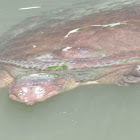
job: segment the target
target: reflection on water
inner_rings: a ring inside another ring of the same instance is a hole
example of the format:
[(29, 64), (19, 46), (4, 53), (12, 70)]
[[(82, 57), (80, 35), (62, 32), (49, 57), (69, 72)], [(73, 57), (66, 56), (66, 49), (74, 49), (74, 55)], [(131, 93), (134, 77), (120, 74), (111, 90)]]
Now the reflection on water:
[[(15, 139), (23, 140), (27, 139), (34, 140), (67, 140), (75, 139), (88, 140), (132, 140), (136, 140), (140, 138), (139, 128), (140, 126), (140, 111), (139, 107), (140, 105), (140, 101), (139, 84), (128, 87), (121, 87), (110, 85), (95, 85), (83, 86), (75, 89), (71, 91), (60, 94), (44, 102), (36, 104), (32, 106), (27, 106), (23, 104), (15, 102), (8, 98), (8, 89), (6, 88), (0, 90), (0, 139), (7, 140), (17, 140)], [(39, 1), (23, 1), (17, 2), (16, 0), (8, 1), (9, 4), (7, 5), (7, 0), (4, 1), (0, 0), (1, 5), (0, 12), (1, 23), (0, 25), (1, 33), (7, 30), (11, 26), (20, 21), (26, 17), (39, 14), (42, 12), (61, 7), (63, 7), (79, 2), (75, 0), (71, 1), (64, 0), (58, 2), (57, 0), (53, 1), (37, 0)], [(17, 12), (19, 8), (26, 7), (30, 6), (43, 6), (43, 9), (39, 9), (27, 11), (23, 11)], [(97, 2), (99, 3), (105, 2), (101, 0)]]

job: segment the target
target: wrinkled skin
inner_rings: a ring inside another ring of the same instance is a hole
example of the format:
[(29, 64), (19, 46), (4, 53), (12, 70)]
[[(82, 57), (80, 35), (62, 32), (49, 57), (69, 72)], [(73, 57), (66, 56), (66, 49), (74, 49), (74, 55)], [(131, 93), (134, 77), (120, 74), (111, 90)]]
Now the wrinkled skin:
[[(44, 17), (35, 17), (29, 20), (37, 24), (32, 28), (27, 28), (28, 26), (27, 22), (24, 27), (26, 30), (18, 32), (18, 30), (23, 27), (19, 25), (15, 26), (13, 30), (9, 33), (4, 34), (1, 38), (0, 43), (0, 56), (1, 76), (3, 80), (0, 81), (4, 85), (10, 85), (9, 90), (9, 97), (17, 101), (23, 102), (29, 105), (45, 100), (61, 92), (74, 88), (80, 84), (105, 83), (121, 85), (127, 85), (140, 82), (140, 8), (138, 4), (137, 6), (125, 7), (115, 10), (111, 10), (98, 13), (94, 13), (78, 18), (74, 20), (70, 19), (65, 20), (63, 19), (56, 20), (43, 18)], [(10, 38), (6, 39), (8, 35), (13, 36)], [(16, 27), (17, 27), (17, 34), (15, 31)], [(42, 24), (38, 21), (43, 21)]]

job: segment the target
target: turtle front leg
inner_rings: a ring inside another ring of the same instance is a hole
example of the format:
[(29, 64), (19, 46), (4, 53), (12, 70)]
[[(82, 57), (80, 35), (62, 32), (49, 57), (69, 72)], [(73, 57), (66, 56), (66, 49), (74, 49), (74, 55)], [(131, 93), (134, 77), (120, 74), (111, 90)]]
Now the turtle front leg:
[(0, 88), (6, 87), (6, 86), (10, 85), (11, 82), (12, 84), (13, 78), (4, 70), (0, 69)]

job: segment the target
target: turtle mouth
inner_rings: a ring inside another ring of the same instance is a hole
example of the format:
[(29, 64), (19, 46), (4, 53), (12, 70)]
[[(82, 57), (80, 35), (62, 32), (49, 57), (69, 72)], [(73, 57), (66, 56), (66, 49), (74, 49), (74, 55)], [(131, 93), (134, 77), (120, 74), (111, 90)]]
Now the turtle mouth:
[(9, 97), (14, 100), (19, 102), (24, 103), (27, 105), (32, 105), (36, 103), (37, 102), (39, 102), (39, 100), (35, 99), (29, 99), (26, 97), (19, 97), (18, 95), (14, 94), (9, 94)]
[(24, 103), (28, 105), (32, 105), (36, 103), (36, 101), (32, 100), (25, 100)]
[(24, 103), (27, 105), (32, 105), (36, 103), (36, 101), (34, 100), (30, 100), (24, 99), (26, 100), (21, 100), (21, 98), (20, 98), (15, 94), (10, 94), (9, 97), (14, 100), (19, 102)]

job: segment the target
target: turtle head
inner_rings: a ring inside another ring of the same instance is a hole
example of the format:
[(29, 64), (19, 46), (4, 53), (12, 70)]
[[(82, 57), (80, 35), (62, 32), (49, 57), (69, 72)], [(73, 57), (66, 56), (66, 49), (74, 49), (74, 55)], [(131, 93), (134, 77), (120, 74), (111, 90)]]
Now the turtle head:
[(39, 74), (33, 74), (31, 75), (25, 76), (21, 78), (16, 79), (10, 86), (9, 96), (14, 100), (25, 103), (28, 105), (31, 105), (37, 102), (43, 101), (61, 92), (69, 89), (70, 88), (74, 87), (75, 84), (74, 80), (66, 78), (59, 77), (53, 76), (55, 75)]

